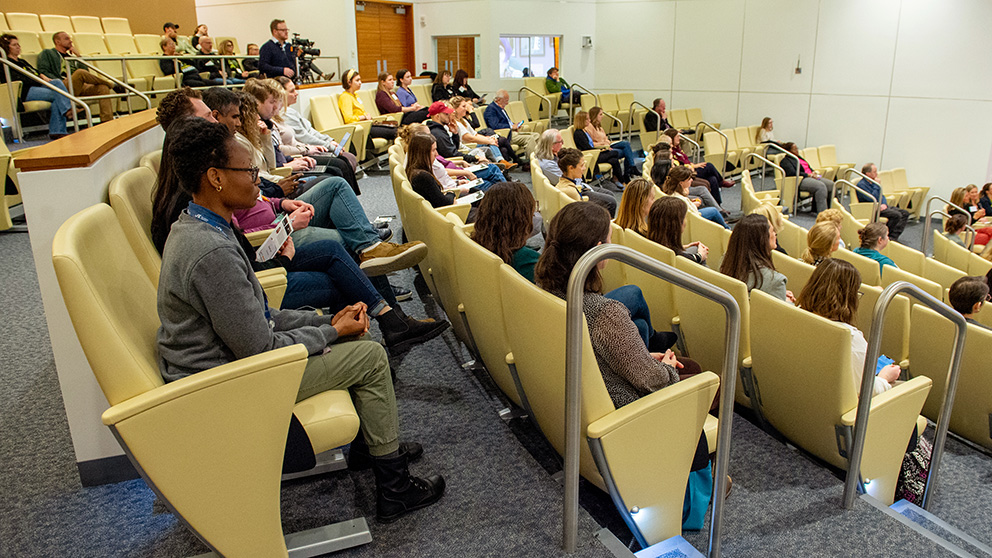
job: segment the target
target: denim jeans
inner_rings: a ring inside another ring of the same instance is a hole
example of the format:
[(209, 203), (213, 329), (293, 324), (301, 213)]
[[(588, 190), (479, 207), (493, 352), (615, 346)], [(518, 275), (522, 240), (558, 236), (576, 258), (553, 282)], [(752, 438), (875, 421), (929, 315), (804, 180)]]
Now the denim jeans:
[(348, 305), (360, 301), (366, 303), (370, 317), (378, 315), (386, 305), (385, 301), (341, 244), (328, 240), (321, 240), (300, 245), (287, 270), (287, 289), (282, 304), (282, 308), (299, 308), (305, 306), (311, 306), (317, 308), (329, 308), (333, 314)]
[[(71, 106), (69, 99), (43, 86), (33, 86), (29, 89), (25, 101), (46, 101), (51, 103), (49, 126), (49, 134), (67, 134), (67, 121), (66, 112), (70, 110)], [(67, 91), (65, 84), (60, 80), (53, 80), (48, 83), (61, 90)]]
[(726, 223), (722, 215), (718, 209), (713, 207), (703, 207), (699, 209), (700, 215), (704, 218), (720, 225), (726, 229), (731, 228)]
[(635, 156), (628, 141), (619, 141), (611, 144), (611, 147), (621, 153), (624, 161), (625, 173), (630, 177), (637, 177), (637, 168), (635, 162)]
[(649, 308), (641, 290), (637, 285), (627, 285), (613, 290), (605, 294), (606, 297), (624, 304), (630, 312), (632, 320), (636, 326), (647, 348), (654, 333), (651, 324), (650, 313)]
[(296, 198), (314, 206), (314, 215), (308, 227), (293, 233), (294, 239), (300, 243), (309, 242), (313, 237), (329, 238), (322, 230), (336, 229), (340, 240), (349, 251), (357, 253), (379, 242), (378, 234), (366, 215), (352, 188), (342, 177), (326, 177)]
[(484, 181), (482, 185), (475, 187), (481, 190), (486, 191), (496, 183), (504, 182), (505, 178), (497, 165), (491, 164), (488, 166), (473, 173), (477, 178), (481, 178)]

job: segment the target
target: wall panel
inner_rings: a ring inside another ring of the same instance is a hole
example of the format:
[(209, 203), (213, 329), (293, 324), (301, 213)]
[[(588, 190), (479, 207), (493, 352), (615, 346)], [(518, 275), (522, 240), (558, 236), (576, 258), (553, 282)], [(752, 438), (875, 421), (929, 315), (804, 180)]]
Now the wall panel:
[[(744, 36), (740, 87), (742, 91), (786, 93), (809, 92), (813, 70), (815, 39), (817, 27), (817, 0), (747, 0), (743, 23)], [(801, 75), (794, 74), (798, 60), (804, 70)]]
[(742, 20), (744, 16), (744, 2), (727, 2), (723, 0), (705, 1), (694, 0), (677, 2), (676, 16), (674, 77), (673, 90), (686, 90), (728, 91), (737, 89), (741, 70)]
[(857, 0), (832, 0), (820, 4), (815, 65), (809, 69), (813, 77), (813, 93), (835, 93), (861, 95), (888, 95), (892, 74), (900, 5), (900, 0), (875, 0), (868, 2)]
[(737, 122), (725, 123), (724, 127), (759, 125), (765, 116), (771, 116), (774, 121), (774, 134), (777, 140), (781, 142), (792, 141), (797, 143), (801, 148), (805, 146), (805, 139), (807, 132), (807, 119), (809, 107), (809, 95), (777, 93), (779, 94), (741, 92)]

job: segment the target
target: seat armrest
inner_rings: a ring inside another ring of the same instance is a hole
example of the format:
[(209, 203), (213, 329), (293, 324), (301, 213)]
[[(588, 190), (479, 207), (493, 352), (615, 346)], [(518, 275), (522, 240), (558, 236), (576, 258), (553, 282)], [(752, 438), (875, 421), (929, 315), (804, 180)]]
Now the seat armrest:
[(284, 268), (275, 268), (257, 273), (256, 276), (267, 297), (269, 306), (273, 308), (280, 308), (288, 286), (286, 271)]
[(453, 204), (455, 205), (444, 206), (435, 209), (442, 215), (445, 216), (451, 213), (458, 215), (463, 221), (467, 220), (468, 214), (471, 208), (470, 204)]
[[(652, 412), (678, 398), (688, 396), (693, 393), (705, 400), (705, 409), (709, 409), (719, 383), (719, 377), (711, 372), (704, 372), (647, 395), (604, 416), (589, 425), (587, 432), (588, 438), (601, 438), (617, 431), (627, 428), (641, 429), (642, 433), (656, 432), (660, 436), (666, 436), (665, 429), (651, 421)], [(644, 440), (645, 445), (651, 440)]]
[(494, 131), (499, 135), (503, 137), (508, 137), (510, 130), (511, 129), (498, 129)]
[(270, 174), (284, 178), (289, 177), (292, 173), (292, 169), (287, 166), (280, 166), (282, 167), (277, 167), (271, 170)]
[(257, 231), (246, 233), (245, 232), (245, 236), (249, 242), (253, 247), (257, 247), (262, 245), (271, 232), (270, 230), (264, 230), (262, 231)]
[[(872, 397), (869, 413), (882, 412), (889, 412), (900, 406), (898, 400), (903, 397), (909, 396), (915, 393), (924, 392), (924, 400), (932, 385), (931, 379), (925, 376), (919, 376), (907, 381), (896, 385), (886, 391)], [(857, 409), (856, 407), (841, 415), (841, 425), (853, 427), (856, 421)], [(919, 413), (923, 403), (920, 407), (912, 411), (913, 421)]]

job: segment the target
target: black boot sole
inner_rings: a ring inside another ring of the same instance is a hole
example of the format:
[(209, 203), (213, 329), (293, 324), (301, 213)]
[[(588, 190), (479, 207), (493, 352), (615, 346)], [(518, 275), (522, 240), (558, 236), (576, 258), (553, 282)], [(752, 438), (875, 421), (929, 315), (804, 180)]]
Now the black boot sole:
[(382, 523), (391, 523), (399, 519), (409, 513), (432, 505), (440, 500), (444, 494), (446, 485), (443, 478), (439, 479), (441, 484), (440, 488), (436, 494), (430, 498), (410, 507), (405, 507), (402, 511), (388, 515), (382, 515), (377, 511), (376, 520)]
[(446, 321), (436, 322), (437, 325), (424, 333), (422, 335), (391, 344), (387, 343), (386, 346), (391, 352), (396, 353), (404, 352), (408, 350), (413, 346), (430, 340), (436, 337), (445, 331), (451, 325)]

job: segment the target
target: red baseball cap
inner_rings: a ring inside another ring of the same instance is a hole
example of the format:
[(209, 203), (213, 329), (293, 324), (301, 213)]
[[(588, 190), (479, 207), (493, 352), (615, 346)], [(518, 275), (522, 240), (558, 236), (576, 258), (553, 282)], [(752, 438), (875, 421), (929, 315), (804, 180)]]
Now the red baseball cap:
[(437, 114), (441, 113), (445, 113), (450, 114), (454, 112), (452, 108), (444, 101), (436, 101), (429, 107), (428, 112), (428, 116), (432, 117)]

